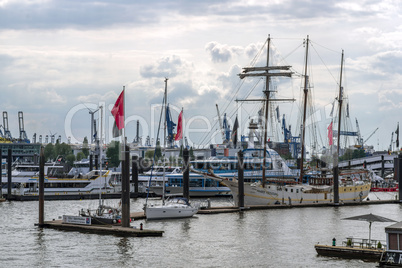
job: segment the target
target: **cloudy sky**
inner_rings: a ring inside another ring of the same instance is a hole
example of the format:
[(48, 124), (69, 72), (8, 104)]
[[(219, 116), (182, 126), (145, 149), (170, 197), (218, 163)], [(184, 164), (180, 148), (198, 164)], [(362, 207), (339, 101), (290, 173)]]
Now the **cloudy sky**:
[[(350, 118), (349, 130), (356, 131), (355, 118), (359, 121), (361, 134), (365, 140), (378, 127), (378, 131), (366, 142), (379, 150), (387, 149), (391, 141), (391, 135), (401, 118), (402, 104), (402, 36), (401, 2), (397, 0), (325, 1), (294, 0), (268, 1), (225, 0), (187, 1), (182, 0), (126, 1), (0, 0), (0, 84), (2, 95), (0, 102), (1, 109), (8, 112), (9, 126), (12, 136), (18, 137), (18, 111), (24, 111), (25, 130), (31, 140), (34, 133), (44, 136), (52, 134), (61, 135), (63, 141), (81, 142), (84, 136), (90, 137), (90, 115), (88, 110), (103, 104), (104, 111), (106, 142), (110, 141), (112, 121), (110, 111), (124, 85), (126, 89), (126, 134), (130, 142), (135, 136), (136, 120), (140, 120), (141, 128), (140, 134), (144, 140), (147, 135), (155, 139), (158, 120), (164, 87), (164, 78), (168, 77), (168, 101), (172, 107), (172, 115), (176, 122), (179, 110), (184, 108), (187, 136), (192, 144), (209, 144), (212, 138), (196, 132), (208, 129), (218, 132), (216, 103), (222, 114), (226, 113), (233, 123), (236, 113), (243, 118), (256, 116), (256, 103), (235, 104), (232, 100), (249, 96), (262, 97), (262, 83), (255, 79), (240, 80), (238, 76), (242, 67), (250, 66), (270, 33), (273, 46), (272, 64), (293, 65), (294, 78), (275, 81), (277, 97), (295, 98), (297, 102), (280, 104), (280, 113), (285, 115), (295, 135), (299, 129), (301, 88), (305, 49), (302, 42), (308, 35), (311, 42), (309, 64), (309, 76), (318, 129), (318, 142), (327, 143), (326, 128), (330, 122), (329, 112), (337, 94), (342, 48), (345, 54), (343, 85), (349, 106)], [(220, 135), (215, 135), (215, 141), (220, 143)], [(263, 63), (265, 55), (256, 60)], [(243, 119), (242, 128), (248, 123)], [(279, 135), (281, 127), (276, 126)]]

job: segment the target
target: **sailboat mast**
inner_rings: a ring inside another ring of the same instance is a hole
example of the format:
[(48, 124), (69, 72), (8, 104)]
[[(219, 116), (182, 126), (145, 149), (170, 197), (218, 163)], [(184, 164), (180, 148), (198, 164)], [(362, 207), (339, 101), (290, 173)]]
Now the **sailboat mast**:
[[(99, 195), (99, 215), (101, 215), (102, 211), (101, 209), (102, 205), (102, 189), (101, 191), (102, 183), (102, 174), (103, 176), (102, 169), (102, 146), (103, 148), (102, 138), (103, 118), (103, 106), (101, 106), (99, 107), (100, 111), (100, 133), (99, 150), (100, 172), (100, 176)], [(106, 185), (106, 182), (105, 183)], [(105, 187), (106, 189), (106, 186)]]
[(266, 97), (265, 112), (264, 133), (264, 144), (263, 157), (262, 178), (262, 185), (263, 189), (265, 187), (266, 177), (266, 158), (267, 152), (266, 154), (267, 148), (267, 130), (268, 120), (269, 100), (270, 93), (269, 90), (269, 84), (270, 80), (269, 73), (269, 65), (270, 39), (270, 35), (268, 35), (267, 46), (267, 67), (266, 74), (267, 72), (266, 81), (266, 88), (265, 93)]
[(164, 108), (161, 109), (165, 111), (165, 117), (164, 115), (165, 120), (164, 125), (164, 145), (162, 150), (163, 164), (163, 186), (162, 203), (164, 206), (165, 202), (165, 159), (164, 159), (166, 144), (166, 133), (167, 123), (166, 119), (167, 115), (167, 84), (168, 78), (165, 78), (165, 83), (164, 102)]
[(309, 36), (307, 36), (306, 43), (306, 48), (305, 65), (304, 86), (304, 99), (303, 118), (302, 127), (301, 148), (300, 168), (300, 172), (299, 183), (302, 183), (303, 175), (304, 175), (303, 164), (304, 160), (305, 140), (305, 131), (306, 113), (307, 109), (308, 91), (308, 77), (307, 73), (308, 59)]
[(342, 49), (341, 64), (340, 78), (339, 89), (339, 94), (338, 101), (339, 105), (338, 110), (339, 108), (338, 115), (338, 123), (337, 144), (337, 150), (333, 160), (334, 162), (333, 174), (334, 186), (334, 202), (335, 204), (339, 204), (339, 171), (338, 162), (340, 146), (341, 116), (342, 109), (343, 95), (342, 79), (343, 67), (344, 56), (344, 52)]
[(343, 89), (342, 82), (343, 64), (344, 52), (342, 49), (341, 64), (340, 77), (339, 92), (338, 102), (339, 104), (338, 119), (338, 123), (337, 142), (337, 154), (339, 157), (340, 143), (340, 137), (341, 121), (341, 117), (343, 98)]

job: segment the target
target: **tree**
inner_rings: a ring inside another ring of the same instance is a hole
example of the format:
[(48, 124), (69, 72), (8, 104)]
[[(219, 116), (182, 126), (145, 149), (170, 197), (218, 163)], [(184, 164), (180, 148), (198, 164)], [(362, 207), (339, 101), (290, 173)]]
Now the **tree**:
[(121, 148), (120, 143), (119, 141), (112, 141), (109, 145), (107, 150), (106, 152), (106, 156), (107, 156), (109, 160), (108, 163), (108, 167), (118, 167), (120, 163)]
[(55, 150), (56, 156), (60, 156), (65, 158), (68, 155), (72, 154), (73, 152), (70, 145), (67, 144), (63, 142), (64, 143), (56, 143), (55, 148)]
[(189, 153), (190, 157), (191, 162), (192, 161), (195, 160), (194, 151), (193, 152), (193, 147), (190, 147)]
[(158, 159), (162, 157), (162, 153), (160, 143), (160, 141), (158, 140), (156, 145), (155, 152), (155, 158)]
[(145, 158), (152, 159), (153, 159), (154, 155), (154, 150), (147, 150), (145, 153)]
[(70, 154), (66, 156), (66, 162), (69, 164), (67, 165), (73, 166), (74, 162), (76, 158), (74, 154)]
[(88, 141), (87, 137), (84, 137), (83, 142), (82, 151), (84, 154), (86, 159), (89, 155), (89, 150)]
[(56, 156), (56, 154), (55, 149), (53, 144), (49, 143), (45, 146), (44, 151), (44, 155), (46, 160), (54, 160)]
[(78, 152), (76, 158), (77, 161), (81, 161), (82, 159), (86, 158), (85, 154), (82, 152)]

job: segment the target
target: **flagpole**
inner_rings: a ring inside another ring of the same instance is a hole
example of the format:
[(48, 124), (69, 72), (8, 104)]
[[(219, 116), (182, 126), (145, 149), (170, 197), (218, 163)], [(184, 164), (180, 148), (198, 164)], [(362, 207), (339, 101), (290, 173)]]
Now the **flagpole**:
[(184, 109), (182, 106), (182, 124), (181, 128), (182, 136), (182, 142), (183, 146), (185, 145), (184, 138), (184, 128), (185, 124), (183, 123), (185, 123), (184, 118)]
[(125, 112), (126, 108), (125, 101), (125, 86), (123, 86), (123, 125), (124, 123), (123, 132), (123, 140), (124, 152), (125, 150), (126, 143), (125, 130)]

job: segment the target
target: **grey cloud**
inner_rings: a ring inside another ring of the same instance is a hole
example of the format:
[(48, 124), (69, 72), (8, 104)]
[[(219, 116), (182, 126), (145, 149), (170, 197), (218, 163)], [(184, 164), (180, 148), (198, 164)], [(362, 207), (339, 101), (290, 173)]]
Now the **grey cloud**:
[[(325, 1), (295, 0), (265, 5), (244, 5), (233, 2), (224, 0), (216, 1), (211, 0), (201, 1), (191, 1), (159, 0), (150, 2), (143, 0), (130, 1), (126, 0), (113, 1), (101, 0), (97, 1), (61, 0), (60, 1), (20, 2), (7, 2), (0, 7), (0, 29), (21, 29), (25, 28), (32, 29), (83, 28), (98, 28), (111, 27), (121, 24), (133, 25), (158, 23), (161, 14), (180, 14), (184, 16), (204, 16), (211, 15), (224, 16), (226, 21), (232, 20), (238, 22), (239, 18), (260, 17), (265, 17), (271, 14), (278, 20), (337, 17), (347, 14), (351, 16), (374, 15), (381, 11), (369, 8), (358, 11), (341, 8), (338, 1)], [(382, 1), (367, 1), (360, 5), (374, 6)]]
[(209, 54), (213, 62), (227, 62), (231, 59), (234, 54), (238, 54), (242, 52), (243, 50), (242, 48), (233, 46), (223, 45), (216, 42), (209, 42), (205, 47), (205, 49)]

